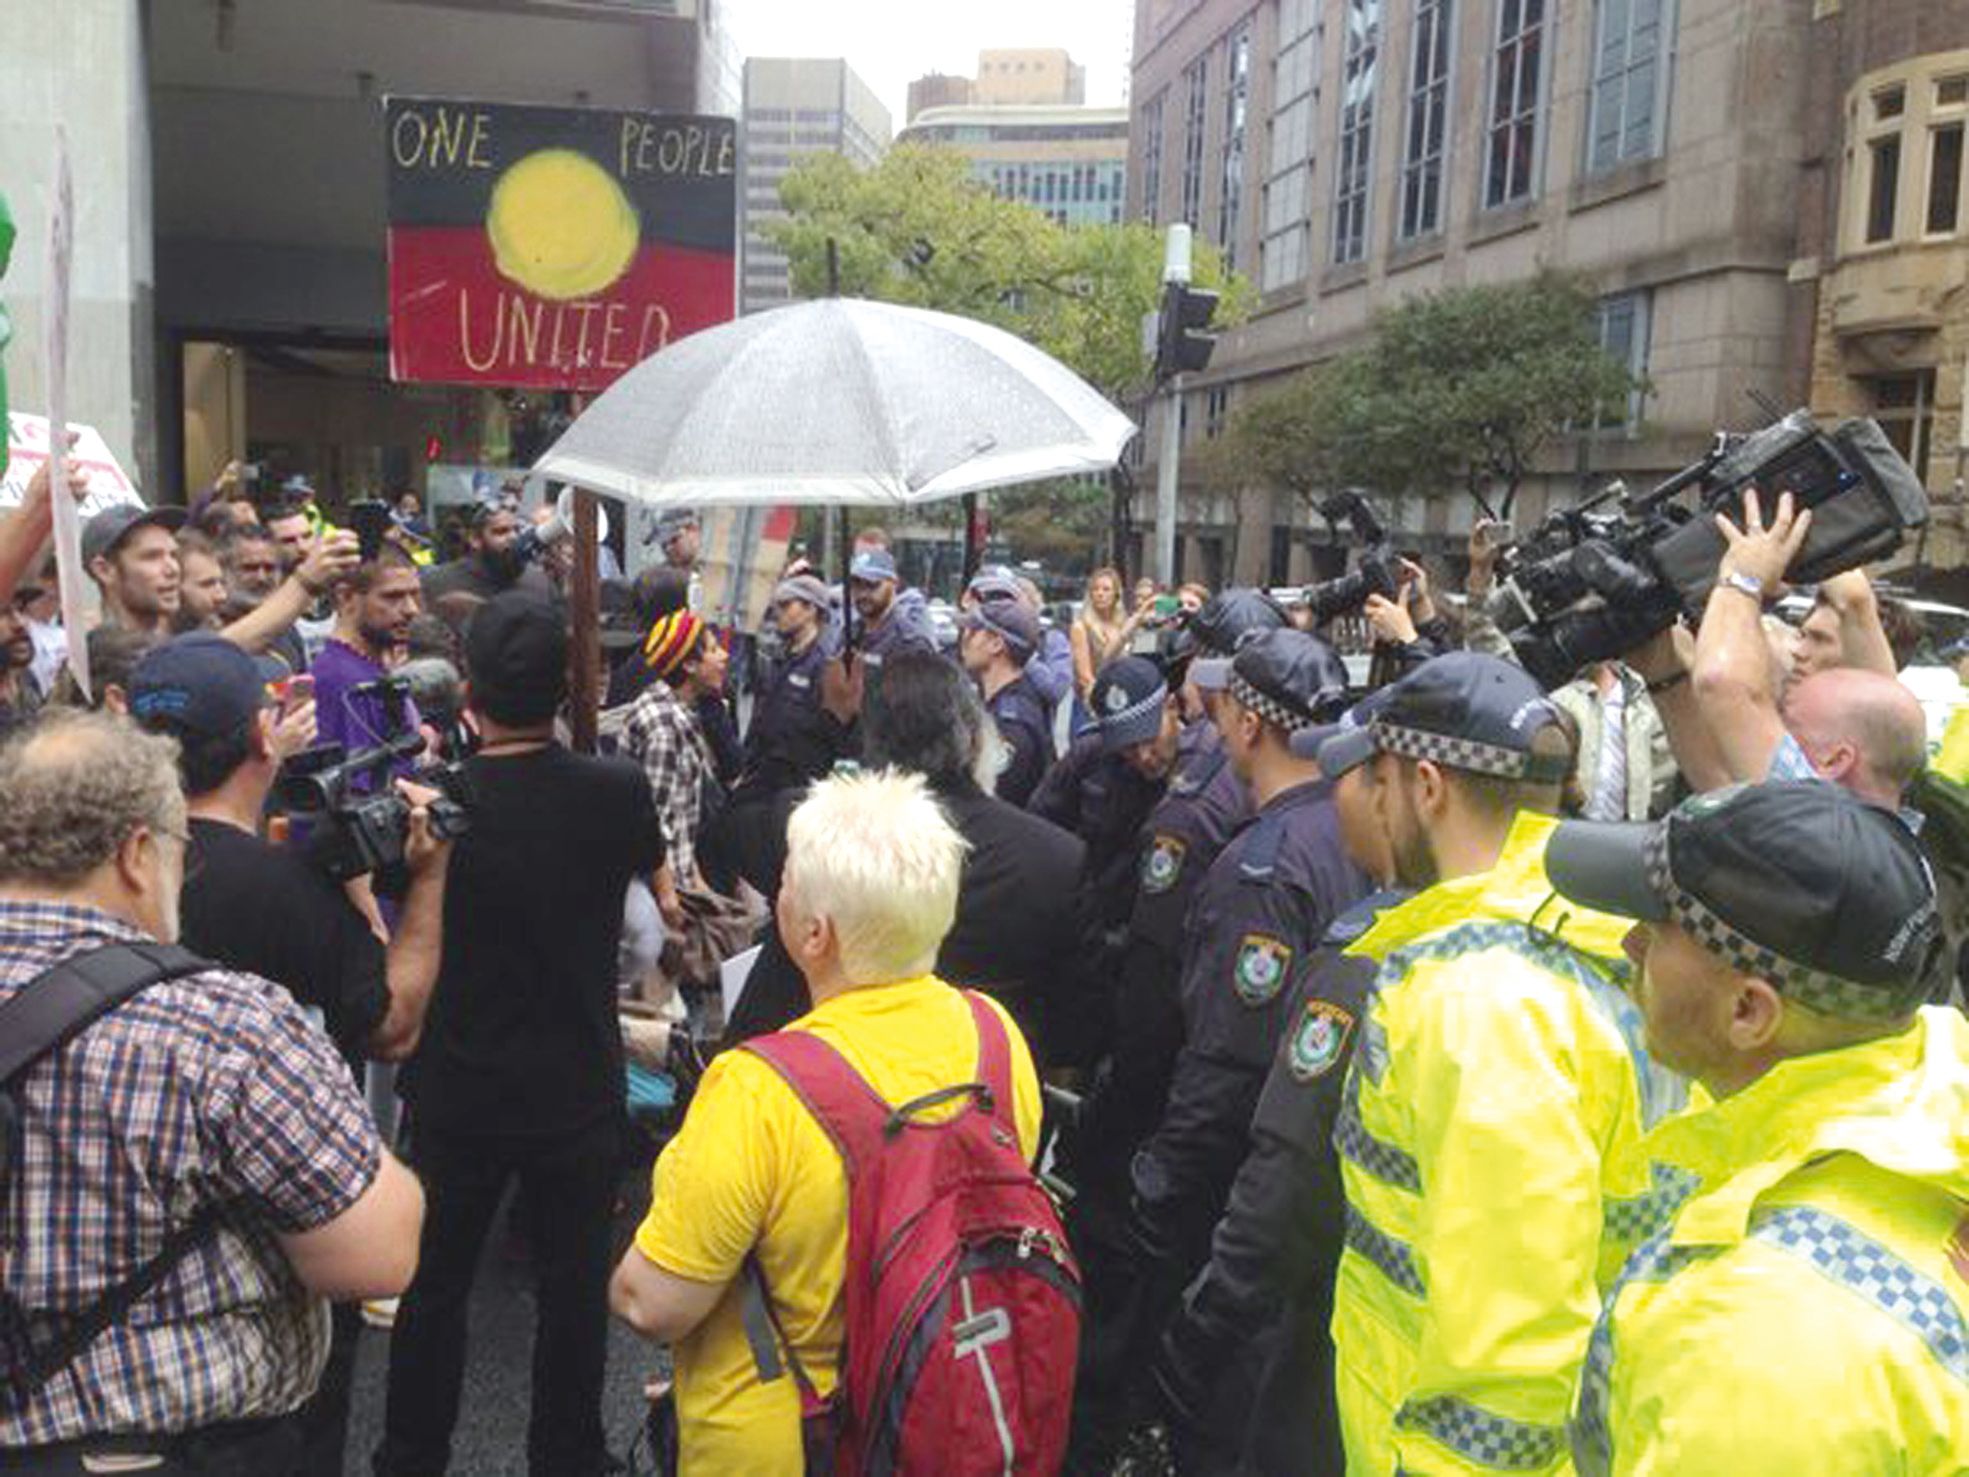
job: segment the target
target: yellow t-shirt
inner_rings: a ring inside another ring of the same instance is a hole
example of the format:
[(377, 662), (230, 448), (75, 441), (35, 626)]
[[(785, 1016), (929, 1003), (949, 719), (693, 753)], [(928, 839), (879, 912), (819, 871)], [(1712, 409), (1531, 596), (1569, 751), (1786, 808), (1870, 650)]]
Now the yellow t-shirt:
[[(838, 1381), (849, 1201), (845, 1168), (824, 1130), (772, 1067), (746, 1051), (727, 1051), (708, 1068), (681, 1129), (654, 1167), (652, 1206), (635, 1239), (640, 1252), (665, 1271), (697, 1281), (729, 1285), (711, 1314), (674, 1351), (683, 1467), (686, 1472), (765, 1474), (801, 1471), (798, 1394), (790, 1376), (760, 1383), (741, 1321), (742, 1261), (756, 1246), (782, 1327), (817, 1390), (828, 1394)], [(977, 1077), (977, 1032), (964, 996), (932, 976), (838, 995), (791, 1025), (828, 1041), (892, 1106)], [(1043, 1106), (1028, 1047), (1005, 1012), (992, 1002), (1010, 1040), (1017, 1128), (1028, 1159), (1036, 1150)]]

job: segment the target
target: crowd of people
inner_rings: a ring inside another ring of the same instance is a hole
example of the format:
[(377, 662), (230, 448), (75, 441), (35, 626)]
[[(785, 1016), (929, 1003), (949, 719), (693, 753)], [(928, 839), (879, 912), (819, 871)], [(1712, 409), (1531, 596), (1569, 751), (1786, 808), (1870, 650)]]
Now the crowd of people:
[[(1858, 570), (1825, 581), (1798, 630), (1770, 615), (1811, 515), (1746, 497), (1703, 611), (1545, 692), (1484, 614), (1502, 530), (1478, 526), (1458, 597), (1418, 561), (1344, 618), (1371, 651), (1368, 681), (1311, 611), (1252, 588), (1160, 590), (1099, 568), (1064, 626), (1016, 571), (987, 567), (966, 584), (948, 646), (880, 530), (862, 529), (840, 585), (801, 559), (782, 572), (734, 703), (734, 640), (704, 610), (697, 515), (666, 512), (650, 570), (603, 586), (601, 753), (573, 753), (566, 545), (497, 497), (472, 508), (460, 557), (433, 563), (416, 506), (367, 547), (298, 480), (266, 498), (226, 482), (192, 510), (116, 505), (86, 521), (81, 546), (102, 619), (86, 636), (58, 623), (46, 476), (0, 524), (0, 1225), (0, 1471), (442, 1474), (462, 1420), (471, 1287), (506, 1191), (538, 1292), (525, 1465), (541, 1477), (620, 1472), (625, 1421), (669, 1471), (1364, 1473), (1960, 1473), (1969, 1444), (1969, 1025), (1961, 1017), (1961, 881), (1924, 838), (1916, 788), (1939, 732), (1898, 675), (1912, 644), (1903, 613)], [(353, 1355), (367, 1319), (390, 1338), (381, 1444), (348, 1450)], [(604, 1409), (609, 1313), (656, 1341), (647, 1413)]]

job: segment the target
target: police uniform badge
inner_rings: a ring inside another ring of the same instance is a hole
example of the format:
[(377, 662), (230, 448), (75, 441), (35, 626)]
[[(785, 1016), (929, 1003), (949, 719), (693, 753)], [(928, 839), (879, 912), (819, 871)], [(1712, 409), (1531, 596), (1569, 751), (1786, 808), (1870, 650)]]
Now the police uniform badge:
[(1294, 1081), (1305, 1083), (1313, 1081), (1333, 1068), (1341, 1058), (1354, 1023), (1354, 1017), (1342, 1008), (1324, 1000), (1310, 1000), (1306, 1006), (1289, 1042), (1287, 1064)]
[(1188, 845), (1182, 838), (1158, 833), (1142, 858), (1140, 884), (1143, 893), (1158, 894), (1165, 892), (1174, 885), (1180, 874)]
[(1118, 684), (1107, 689), (1104, 704), (1108, 716), (1118, 715), (1128, 710), (1131, 700), (1126, 690)]
[(1277, 996), (1286, 979), (1292, 959), (1293, 950), (1275, 937), (1256, 933), (1245, 935), (1240, 945), (1234, 969), (1234, 984), (1239, 998), (1247, 1005), (1255, 1007), (1267, 1004)]

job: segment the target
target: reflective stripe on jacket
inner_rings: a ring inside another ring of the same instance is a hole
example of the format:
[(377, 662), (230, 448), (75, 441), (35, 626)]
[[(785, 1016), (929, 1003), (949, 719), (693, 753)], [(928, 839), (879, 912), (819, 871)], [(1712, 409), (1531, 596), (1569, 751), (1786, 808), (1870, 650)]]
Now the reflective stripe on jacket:
[(1681, 1210), (1625, 1267), (1592, 1338), (1572, 1439), (1581, 1474), (1727, 1474), (1731, 1477), (1846, 1477), (1859, 1473), (1957, 1474), (1969, 1463), (1969, 1023), (1955, 1010), (1929, 1008), (1905, 1032), (1858, 1046), (1785, 1061), (1745, 1090), (1662, 1126), (1642, 1146), (1651, 1158), (1700, 1185)]
[(1627, 968), (1620, 945), (1630, 923), (1572, 906), (1553, 894), (1542, 863), (1553, 819), (1520, 815), (1493, 870), (1436, 885), (1388, 914), (1352, 949), (1380, 962), (1335, 1132), (1348, 1202), (1334, 1317), (1338, 1391), (1350, 1473), (1555, 1472), (1568, 1468), (1566, 1423), (1601, 1295), (1630, 1250), (1666, 1221), (1681, 1187), (1674, 1179), (1651, 1180), (1637, 1147), (1643, 1131), (1684, 1102), (1683, 1083), (1644, 1056), (1640, 1015), (1616, 980)]

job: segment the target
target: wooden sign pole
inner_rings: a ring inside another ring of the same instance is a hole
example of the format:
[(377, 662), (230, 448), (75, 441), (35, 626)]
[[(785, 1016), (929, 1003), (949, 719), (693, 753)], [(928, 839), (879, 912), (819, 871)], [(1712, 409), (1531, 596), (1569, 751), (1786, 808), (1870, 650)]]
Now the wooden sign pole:
[[(585, 488), (574, 488), (574, 556), (569, 594), (571, 627), (570, 658), (572, 666), (569, 697), (572, 736), (575, 749), (583, 753), (595, 753), (600, 700), (599, 579), (597, 524), (598, 507), (595, 495)], [(576, 393), (571, 398), (571, 411), (577, 418), (586, 407), (586, 396)]]

